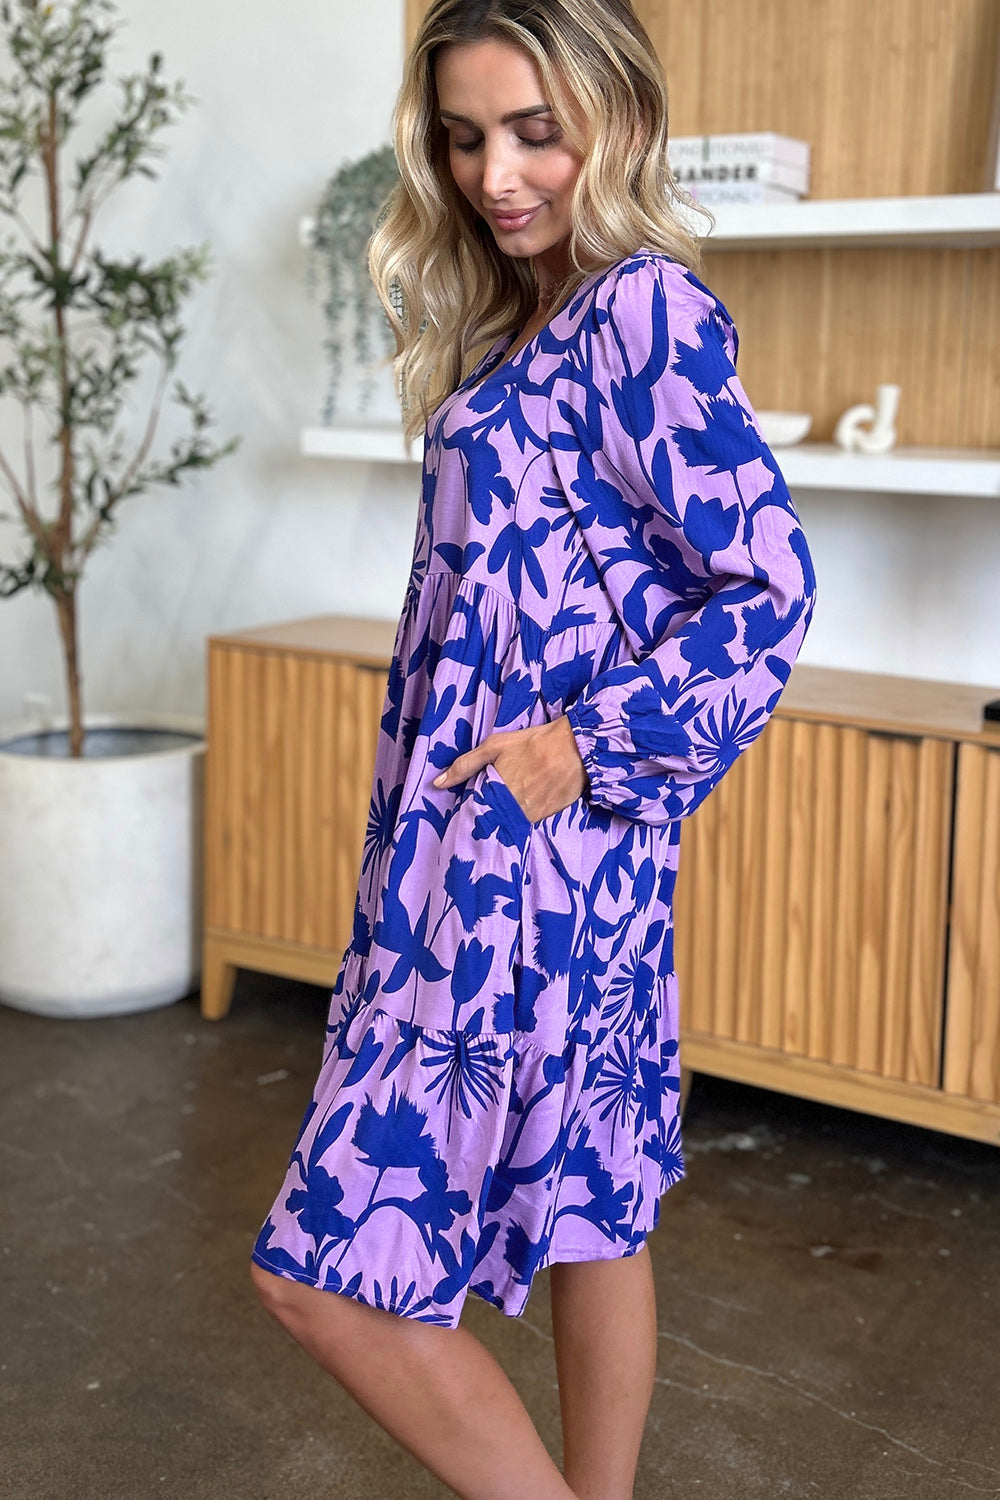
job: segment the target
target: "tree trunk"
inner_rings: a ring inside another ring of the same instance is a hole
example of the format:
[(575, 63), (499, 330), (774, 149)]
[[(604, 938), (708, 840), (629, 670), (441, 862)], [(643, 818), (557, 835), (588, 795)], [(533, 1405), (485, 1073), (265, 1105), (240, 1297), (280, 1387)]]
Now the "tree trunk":
[(76, 589), (75, 584), (69, 591), (60, 593), (56, 598), (59, 626), (64, 649), (70, 724), (70, 755), (79, 758), (83, 753), (84, 732), (81, 707), (81, 684), (77, 645), (77, 628)]
[[(61, 456), (59, 480), (60, 504), (58, 517), (50, 529), (50, 557), (60, 575), (55, 600), (63, 643), (70, 723), (70, 754), (75, 757), (82, 757), (84, 736), (81, 705), (81, 687), (77, 648), (76, 576), (66, 585), (65, 563), (73, 558), (73, 485), (75, 466), (72, 423), (70, 419), (70, 381), (68, 335), (65, 305), (60, 295), (54, 299), (53, 309), (59, 365), (60, 395), (60, 424), (58, 439)], [(64, 271), (61, 261), (60, 187), (58, 166), (59, 126), (56, 85), (49, 92), (47, 116), (40, 132), (40, 148), (48, 196), (51, 264), (55, 270)]]

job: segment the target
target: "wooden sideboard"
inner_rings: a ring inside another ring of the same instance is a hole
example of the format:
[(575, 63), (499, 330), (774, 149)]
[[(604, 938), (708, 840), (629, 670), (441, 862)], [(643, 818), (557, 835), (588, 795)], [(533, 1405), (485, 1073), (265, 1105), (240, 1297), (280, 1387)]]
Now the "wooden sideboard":
[(988, 1141), (1000, 1142), (1000, 732), (983, 729), (982, 704), (997, 691), (798, 665), (766, 729), (696, 812), (683, 836), (675, 908), (675, 942), (684, 1024), (684, 1061), (688, 1068)]
[[(675, 933), (685, 1067), (979, 1139), (1000, 1143), (1000, 726), (983, 727), (982, 704), (1000, 690), (804, 666), (795, 667), (770, 723), (685, 826), (676, 898)], [(332, 985), (351, 931), (378, 729), (396, 623), (331, 615), (213, 637), (209, 640), (205, 839), (206, 895), (202, 1011), (210, 1019), (226, 1015), (238, 966)]]
[(205, 772), (205, 892), (202, 1014), (217, 1019), (228, 1013), (236, 968), (243, 967), (331, 986), (350, 936), (371, 787), (376, 742), (396, 624), (360, 618), (321, 617), (211, 637), (208, 642), (208, 747)]

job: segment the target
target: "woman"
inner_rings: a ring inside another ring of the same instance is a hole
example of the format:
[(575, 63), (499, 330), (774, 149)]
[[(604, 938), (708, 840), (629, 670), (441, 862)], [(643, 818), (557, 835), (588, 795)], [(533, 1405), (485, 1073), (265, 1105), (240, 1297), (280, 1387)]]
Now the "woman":
[[(412, 47), (394, 123), (401, 180), (369, 247), (372, 277), (397, 331), (399, 373), (411, 431), (427, 430), (415, 551), (384, 704), (353, 935), (334, 988), (323, 1064), (283, 1185), (253, 1250), (255, 1282), (268, 1309), (380, 1424), (457, 1493), (472, 1500), (625, 1500), (631, 1493), (656, 1362), (656, 1317), (647, 1237), (658, 1221), (660, 1196), (680, 1175), (676, 978), (673, 971), (671, 906), (682, 823), (765, 726), (805, 635), (816, 595), (809, 555), (792, 503), (734, 370), (738, 336), (727, 311), (697, 277), (698, 246), (674, 213), (679, 194), (666, 162), (666, 91), (660, 65), (627, 0), (436, 0)], [(563, 1472), (554, 1465), (506, 1375), (458, 1318), (470, 1289), (513, 1317), (523, 1310), (535, 1271), (548, 1265), (565, 1446)], [(471, 371), (466, 356), (493, 340)]]

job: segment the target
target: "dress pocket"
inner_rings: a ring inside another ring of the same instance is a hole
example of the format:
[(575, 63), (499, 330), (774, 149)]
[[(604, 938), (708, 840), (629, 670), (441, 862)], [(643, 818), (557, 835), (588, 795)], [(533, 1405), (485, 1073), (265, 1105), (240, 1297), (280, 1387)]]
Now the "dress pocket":
[(531, 1030), (533, 1040), (555, 1054), (564, 1052), (581, 983), (589, 939), (585, 873), (589, 846), (585, 800), (581, 796), (562, 809), (528, 824), (529, 834), (523, 862), (523, 885), (520, 916), (520, 969), (516, 980), (523, 1029)]
[(532, 828), (503, 779), (482, 767), (453, 790), (405, 803), (388, 844), (365, 965), (364, 998), (393, 1017), (433, 1029), (479, 1033), (510, 1030), (512, 972), (520, 962), (522, 892), (525, 854)]
[(495, 812), (510, 835), (522, 850), (534, 824), (528, 819), (512, 791), (493, 762), (487, 762), (482, 769), (483, 777), (479, 789), (479, 794)]
[[(506, 872), (505, 893), (489, 933), (503, 972), (492, 973), (495, 1026), (530, 1033), (533, 1041), (556, 1054), (564, 1051), (572, 1005), (571, 992), (579, 988), (586, 935), (585, 868), (588, 848), (586, 803), (582, 795), (564, 808), (531, 822), (495, 765), (487, 761), (471, 779), (468, 801), (472, 810), (470, 833), (476, 845), (476, 875), (497, 864)], [(501, 927), (502, 918), (510, 918), (511, 926)]]
[(512, 833), (519, 839), (529, 831), (542, 828), (557, 828), (560, 823), (579, 826), (586, 817), (586, 800), (582, 794), (565, 807), (536, 820), (529, 820), (513, 792), (493, 762), (487, 762), (484, 767), (483, 796), (503, 815)]

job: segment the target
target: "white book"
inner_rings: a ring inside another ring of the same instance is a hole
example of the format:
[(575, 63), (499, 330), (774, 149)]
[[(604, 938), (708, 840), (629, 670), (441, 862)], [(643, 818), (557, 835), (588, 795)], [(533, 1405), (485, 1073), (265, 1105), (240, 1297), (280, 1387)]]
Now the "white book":
[(766, 183), (800, 195), (807, 195), (809, 188), (809, 170), (799, 166), (772, 159), (709, 162), (677, 159), (670, 155), (670, 166), (678, 181), (691, 192), (696, 184), (719, 184)]
[(733, 204), (792, 203), (798, 201), (800, 195), (768, 184), (759, 183), (702, 183), (692, 185), (689, 189), (693, 198), (709, 208)]
[(770, 160), (808, 171), (810, 156), (809, 142), (772, 132), (746, 133), (671, 137), (668, 141), (668, 156), (672, 162), (732, 163)]

